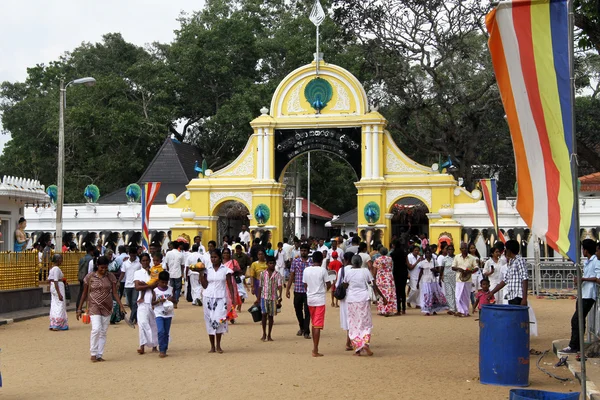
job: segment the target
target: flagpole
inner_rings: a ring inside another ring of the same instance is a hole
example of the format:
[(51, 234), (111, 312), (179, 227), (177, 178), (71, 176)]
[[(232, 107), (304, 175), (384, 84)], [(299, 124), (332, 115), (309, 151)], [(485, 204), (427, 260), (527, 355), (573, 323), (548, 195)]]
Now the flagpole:
[(308, 168), (307, 175), (308, 173), (307, 182), (307, 238), (310, 238), (310, 228), (311, 198), (311, 153), (309, 150), (308, 155)]
[(576, 227), (575, 241), (574, 245), (576, 250), (574, 263), (575, 262), (577, 274), (577, 306), (579, 331), (581, 374), (581, 393), (584, 399), (587, 398), (586, 389), (586, 363), (585, 350), (584, 327), (584, 318), (582, 296), (582, 280), (580, 238), (579, 203), (578, 176), (577, 143), (576, 138), (575, 109), (575, 89), (574, 66), (574, 23), (573, 0), (568, 0), (568, 17), (569, 27), (568, 31), (569, 37), (569, 57), (571, 100), (571, 117), (572, 153), (570, 158), (572, 175), (572, 179), (574, 202), (574, 216)]
[(320, 61), (319, 48), (319, 25), (317, 25), (316, 30), (316, 53), (315, 57), (316, 63), (316, 75), (319, 76), (319, 65)]

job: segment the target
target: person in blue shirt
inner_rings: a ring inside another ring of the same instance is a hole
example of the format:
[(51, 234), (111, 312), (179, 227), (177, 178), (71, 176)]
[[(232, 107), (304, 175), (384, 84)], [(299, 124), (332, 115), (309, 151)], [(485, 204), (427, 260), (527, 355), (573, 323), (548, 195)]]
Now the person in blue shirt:
[[(600, 282), (600, 261), (598, 258), (600, 255), (600, 245), (591, 239), (585, 239), (582, 243), (584, 257), (589, 258), (585, 264), (583, 269), (582, 286), (581, 290), (583, 311), (583, 324), (585, 330), (585, 323), (587, 315), (594, 306), (597, 296), (597, 286)], [(570, 354), (578, 353), (580, 349), (578, 311), (577, 306), (575, 312), (571, 320), (571, 338), (568, 346), (559, 352)]]

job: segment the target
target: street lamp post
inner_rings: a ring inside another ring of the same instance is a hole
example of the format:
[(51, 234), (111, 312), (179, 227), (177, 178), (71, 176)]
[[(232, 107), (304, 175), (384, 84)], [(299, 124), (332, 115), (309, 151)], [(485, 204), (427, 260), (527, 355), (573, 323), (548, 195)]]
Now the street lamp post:
[(64, 112), (66, 100), (66, 89), (71, 85), (76, 85), (83, 84), (87, 86), (93, 86), (97, 81), (92, 77), (86, 77), (70, 81), (65, 87), (63, 78), (60, 80), (59, 107), (59, 145), (58, 154), (57, 189), (56, 229), (55, 240), (57, 249), (62, 249), (62, 232), (64, 193), (64, 165), (65, 161), (64, 156)]

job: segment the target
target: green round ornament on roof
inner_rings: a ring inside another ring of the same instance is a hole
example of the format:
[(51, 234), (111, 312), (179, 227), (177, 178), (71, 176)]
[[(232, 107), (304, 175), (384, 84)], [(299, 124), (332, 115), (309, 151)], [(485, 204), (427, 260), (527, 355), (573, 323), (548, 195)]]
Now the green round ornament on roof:
[(90, 203), (97, 203), (97, 202), (100, 197), (100, 192), (99, 188), (95, 185), (92, 184), (87, 186), (86, 187), (84, 191), (84, 196), (87, 202)]
[(318, 112), (324, 109), (332, 98), (333, 94), (333, 89), (330, 83), (326, 80), (322, 78), (315, 78), (308, 83), (305, 88), (304, 94), (306, 99), (313, 108)]

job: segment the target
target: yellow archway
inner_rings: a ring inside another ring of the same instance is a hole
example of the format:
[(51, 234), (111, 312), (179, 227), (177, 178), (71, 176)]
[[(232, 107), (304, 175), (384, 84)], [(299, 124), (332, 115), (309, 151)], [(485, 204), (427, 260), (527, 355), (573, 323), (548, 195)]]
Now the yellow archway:
[(307, 151), (325, 150), (341, 155), (353, 166), (360, 180), (355, 183), (358, 190), (358, 229), (381, 229), (386, 243), (391, 233), (391, 207), (398, 199), (409, 196), (420, 199), (429, 208), (430, 236), (435, 241), (443, 232), (459, 239), (462, 226), (452, 219), (454, 205), (461, 203), (474, 203), (480, 199), (481, 193), (476, 190), (471, 193), (460, 187), (451, 175), (434, 171), (411, 160), (397, 147), (386, 128), (387, 120), (375, 109), (369, 109), (365, 90), (353, 75), (341, 67), (320, 61), (319, 74), (317, 78), (316, 61), (292, 72), (280, 83), (273, 96), (270, 109), (263, 108), (260, 116), (250, 123), (254, 131), (242, 153), (228, 166), (206, 177), (199, 177), (190, 181), (185, 192), (177, 196), (173, 194), (166, 199), (170, 207), (182, 209), (182, 223), (172, 227), (173, 237), (185, 232), (192, 237), (201, 232), (205, 240), (216, 239), (217, 221), (214, 211), (222, 201), (233, 200), (242, 202), (250, 211), (250, 229), (269, 229), (275, 242), (282, 239), (284, 185), (279, 182), (280, 176), (292, 159)]

